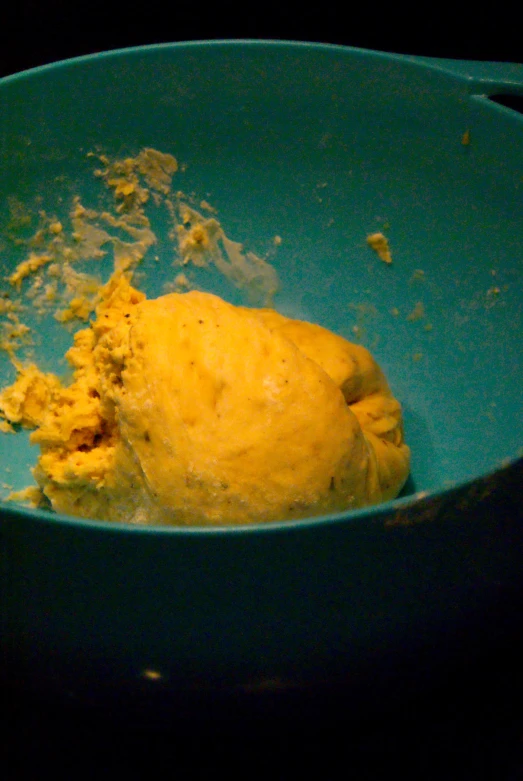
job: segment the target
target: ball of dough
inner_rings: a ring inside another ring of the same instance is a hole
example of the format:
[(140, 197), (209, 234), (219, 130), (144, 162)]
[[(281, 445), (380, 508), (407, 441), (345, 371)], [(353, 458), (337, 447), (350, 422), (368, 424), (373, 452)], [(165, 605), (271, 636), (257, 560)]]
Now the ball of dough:
[(79, 516), (138, 523), (185, 524), (237, 524), (300, 518), (361, 507), (396, 496), (408, 475), (410, 453), (403, 441), (400, 405), (393, 397), (383, 375), (370, 353), (321, 327), (283, 317), (274, 311), (235, 307), (216, 296), (195, 291), (147, 300), (122, 277), (110, 281), (91, 327), (77, 333), (67, 357), (74, 368), (74, 381), (66, 387), (49, 384), (51, 397), (31, 438), (42, 450), (34, 475), (55, 510)]

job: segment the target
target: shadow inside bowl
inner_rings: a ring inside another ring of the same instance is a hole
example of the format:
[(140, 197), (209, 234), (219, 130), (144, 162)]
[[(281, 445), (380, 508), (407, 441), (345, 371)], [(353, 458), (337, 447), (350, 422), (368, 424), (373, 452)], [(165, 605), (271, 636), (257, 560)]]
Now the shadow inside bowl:
[(422, 491), (442, 489), (442, 477), (438, 468), (439, 460), (434, 446), (430, 428), (425, 418), (408, 405), (403, 404), (403, 409), (405, 436), (405, 440), (411, 449), (411, 472), (399, 496), (404, 497)]

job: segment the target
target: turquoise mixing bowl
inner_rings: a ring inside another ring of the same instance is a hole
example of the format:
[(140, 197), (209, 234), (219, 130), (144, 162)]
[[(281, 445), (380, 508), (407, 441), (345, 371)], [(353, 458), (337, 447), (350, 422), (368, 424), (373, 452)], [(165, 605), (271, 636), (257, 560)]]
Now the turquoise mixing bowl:
[[(412, 450), (412, 475), (401, 497), (381, 506), (328, 517), (236, 528), (144, 528), (81, 520), (3, 502), (0, 509), (1, 666), (8, 680), (47, 687), (79, 698), (117, 691), (176, 693), (220, 689), (251, 691), (357, 676), (385, 657), (392, 659), (432, 646), (434, 664), (450, 649), (457, 629), (477, 619), (504, 591), (520, 585), (523, 529), (519, 505), (523, 427), (521, 408), (523, 213), (523, 117), (489, 100), (493, 94), (523, 94), (523, 65), (443, 61), (324, 45), (257, 41), (223, 41), (139, 47), (62, 62), (2, 79), (0, 89), (0, 271), (6, 278), (21, 260), (20, 247), (5, 236), (18, 204), (66, 219), (74, 194), (93, 205), (102, 199), (89, 151), (122, 158), (149, 147), (173, 154), (180, 162), (179, 187), (212, 204), (228, 236), (270, 260), (281, 281), (274, 305), (284, 313), (311, 320), (370, 347), (404, 407), (406, 438)], [(0, 435), (2, 481), (18, 489), (27, 485), (36, 454), (25, 433)], [(172, 277), (173, 248), (161, 217), (153, 226), (159, 240), (142, 262), (141, 286), (155, 296)], [(40, 335), (39, 364), (57, 370), (71, 336), (62, 326), (34, 322)], [(196, 284), (238, 304), (245, 295), (219, 275), (205, 269), (194, 271)], [(394, 263), (385, 265), (366, 243), (367, 235), (382, 230), (389, 240)], [(15, 373), (7, 356), (0, 357), (1, 386), (11, 382)]]

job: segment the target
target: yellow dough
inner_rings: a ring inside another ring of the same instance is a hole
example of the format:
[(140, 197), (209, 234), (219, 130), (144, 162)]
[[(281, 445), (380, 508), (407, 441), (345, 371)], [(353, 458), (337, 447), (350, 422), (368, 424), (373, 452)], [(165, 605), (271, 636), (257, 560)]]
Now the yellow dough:
[(78, 333), (67, 357), (74, 370), (72, 384), (64, 386), (52, 375), (40, 373), (34, 366), (20, 370), (17, 382), (0, 395), (0, 407), (6, 420), (36, 426), (30, 438), (42, 451), (33, 475), (56, 511), (85, 517), (146, 524), (236, 524), (299, 518), (374, 504), (396, 496), (408, 476), (410, 453), (403, 441), (401, 409), (377, 364), (365, 348), (352, 344), (319, 326), (283, 317), (274, 311), (234, 307), (214, 295), (198, 292), (174, 293), (149, 301), (120, 273), (106, 285), (94, 324)]

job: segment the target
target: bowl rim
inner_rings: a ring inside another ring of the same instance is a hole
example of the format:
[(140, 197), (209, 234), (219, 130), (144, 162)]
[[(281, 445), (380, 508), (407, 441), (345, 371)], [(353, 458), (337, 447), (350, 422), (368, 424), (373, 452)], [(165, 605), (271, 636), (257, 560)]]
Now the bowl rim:
[(189, 40), (143, 44), (113, 48), (60, 59), (12, 73), (0, 78), (0, 85), (42, 74), (51, 71), (98, 61), (171, 50), (198, 50), (210, 48), (242, 48), (261, 49), (265, 48), (284, 49), (299, 51), (314, 51), (348, 56), (365, 57), (411, 64), (421, 69), (437, 71), (439, 76), (457, 81), (466, 81), (466, 76), (449, 71), (443, 67), (444, 61), (437, 57), (431, 58), (415, 55), (384, 51), (376, 49), (315, 41), (306, 41), (294, 39), (247, 38), (225, 38)]
[[(361, 508), (303, 518), (238, 524), (194, 525), (163, 525), (155, 524), (147, 525), (91, 519), (59, 513), (49, 510), (33, 508), (0, 499), (0, 524), (4, 515), (41, 523), (52, 526), (65, 526), (83, 531), (96, 529), (110, 532), (168, 536), (179, 537), (262, 535), (344, 525), (355, 525), (365, 521), (382, 522), (413, 508), (422, 513), (433, 505), (440, 505), (457, 493), (473, 491), (476, 485), (495, 483), (499, 477), (513, 468), (523, 468), (523, 455), (504, 459), (501, 466), (465, 481), (458, 481), (451, 485), (431, 490), (422, 490), (378, 504), (370, 505)], [(398, 525), (410, 525), (401, 521)], [(369, 528), (368, 523), (363, 526)]]

